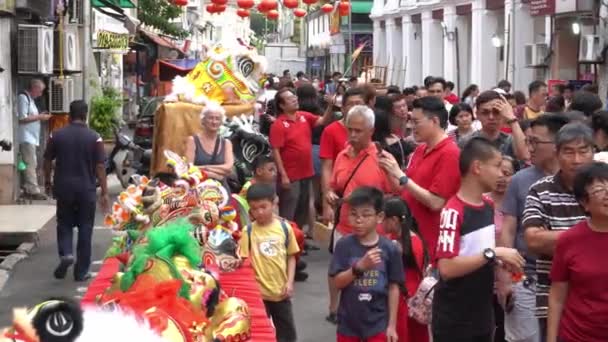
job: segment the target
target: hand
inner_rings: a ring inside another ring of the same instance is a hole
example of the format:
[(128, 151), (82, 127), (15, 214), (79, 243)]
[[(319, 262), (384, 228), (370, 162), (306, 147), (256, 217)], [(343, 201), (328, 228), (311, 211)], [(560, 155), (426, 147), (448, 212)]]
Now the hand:
[(293, 283), (289, 282), (288, 281), (283, 290), (283, 297), (286, 298), (290, 298), (292, 297), (294, 292)]
[(374, 268), (381, 263), (382, 259), (382, 251), (377, 246), (367, 251), (363, 258), (359, 259), (356, 264), (357, 268), (365, 271), (370, 270)]
[(326, 225), (327, 225), (334, 220), (335, 216), (335, 213), (332, 207), (331, 206), (326, 204), (323, 207), (322, 223)]
[(286, 190), (288, 190), (290, 189), (290, 185), (291, 183), (287, 175), (283, 176), (281, 176), (281, 187)]
[(523, 267), (525, 264), (525, 259), (520, 255), (516, 249), (512, 248), (500, 247), (495, 248), (496, 258), (502, 262), (506, 269), (513, 273), (523, 272)]
[(100, 197), (100, 205), (102, 210), (104, 214), (110, 212), (110, 200), (108, 195), (106, 194), (102, 194)]
[(51, 114), (45, 113), (38, 115), (38, 119), (41, 121), (47, 121), (51, 118)]
[(336, 99), (337, 95), (330, 95), (328, 94), (324, 96), (324, 100), (327, 102), (328, 106), (332, 106), (335, 105), (336, 101)]
[(397, 342), (398, 340), (398, 336), (396, 330), (397, 329), (393, 326), (389, 325), (386, 332), (387, 342)]
[(497, 103), (495, 107), (501, 114), (506, 121), (512, 120), (512, 119), (516, 118), (512, 107), (504, 97), (504, 96), (500, 95), (501, 99), (501, 101)]
[(328, 205), (332, 207), (335, 207), (340, 198), (338, 197), (336, 193), (329, 189), (325, 195), (325, 200)]
[(502, 268), (498, 268), (496, 271), (497, 279), (495, 284), (495, 288), (499, 304), (506, 310), (507, 301), (509, 297), (513, 294), (511, 275), (508, 271)]
[(393, 155), (388, 152), (383, 150), (379, 157), (378, 161), (380, 165), (387, 173), (393, 177), (398, 179), (405, 175)]
[(268, 114), (264, 114), (263, 116), (265, 120), (270, 121), (268, 122), (273, 123), (276, 119), (276, 118)]

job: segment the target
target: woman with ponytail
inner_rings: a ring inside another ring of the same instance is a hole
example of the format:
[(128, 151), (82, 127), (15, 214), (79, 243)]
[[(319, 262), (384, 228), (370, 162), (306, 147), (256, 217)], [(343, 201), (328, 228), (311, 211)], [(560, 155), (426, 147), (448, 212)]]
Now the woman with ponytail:
[(384, 209), (385, 217), (383, 227), (387, 235), (393, 238), (394, 242), (399, 245), (402, 253), (402, 259), (405, 270), (406, 279), (405, 288), (403, 288), (398, 310), (398, 316), (397, 331), (399, 342), (429, 342), (428, 326), (419, 323), (408, 316), (408, 311), (407, 300), (409, 296), (413, 296), (423, 278), (424, 271), (429, 262), (429, 255), (427, 250), (419, 233), (417, 223), (406, 203), (400, 197), (393, 197), (386, 200)]

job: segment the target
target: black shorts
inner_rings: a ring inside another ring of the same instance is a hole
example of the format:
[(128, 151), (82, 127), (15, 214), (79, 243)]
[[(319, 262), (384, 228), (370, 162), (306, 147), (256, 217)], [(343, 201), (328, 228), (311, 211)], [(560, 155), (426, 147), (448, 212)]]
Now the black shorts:
[(293, 316), (292, 304), (290, 299), (286, 299), (278, 302), (263, 300), (268, 317), (272, 318), (273, 323), (275, 327), (277, 338), (277, 342), (295, 342), (297, 339), (295, 324)]

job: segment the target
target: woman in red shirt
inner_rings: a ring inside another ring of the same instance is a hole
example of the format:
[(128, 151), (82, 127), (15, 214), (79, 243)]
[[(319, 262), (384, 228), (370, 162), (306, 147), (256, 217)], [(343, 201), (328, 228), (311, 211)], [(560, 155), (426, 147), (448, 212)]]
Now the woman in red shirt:
[(426, 248), (419, 234), (417, 224), (406, 203), (400, 197), (394, 197), (387, 200), (384, 207), (385, 217), (383, 225), (386, 234), (393, 237), (395, 242), (399, 244), (401, 250), (406, 279), (405, 288), (399, 302), (397, 330), (398, 338), (399, 342), (429, 342), (428, 327), (409, 317), (408, 312), (407, 300), (409, 296), (413, 296), (422, 280), (423, 274), (429, 260), (429, 256)]
[(547, 332), (547, 342), (601, 342), (608, 341), (608, 330), (606, 326), (608, 319), (608, 292), (605, 287), (608, 282), (608, 269), (605, 264), (608, 259), (608, 171), (608, 163), (596, 162), (585, 167), (577, 173), (574, 182), (574, 195), (589, 215), (588, 219), (582, 221), (560, 234), (556, 244), (550, 276), (552, 282), (550, 287)]

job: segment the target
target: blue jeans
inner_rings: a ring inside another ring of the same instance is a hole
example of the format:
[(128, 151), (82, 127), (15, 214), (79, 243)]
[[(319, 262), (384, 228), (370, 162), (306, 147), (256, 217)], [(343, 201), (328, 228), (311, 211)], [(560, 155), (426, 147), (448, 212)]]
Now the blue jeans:
[(312, 145), (312, 156), (313, 160), (314, 176), (320, 176), (321, 172), (321, 161), (319, 155), (320, 150), (320, 146), (318, 145)]

